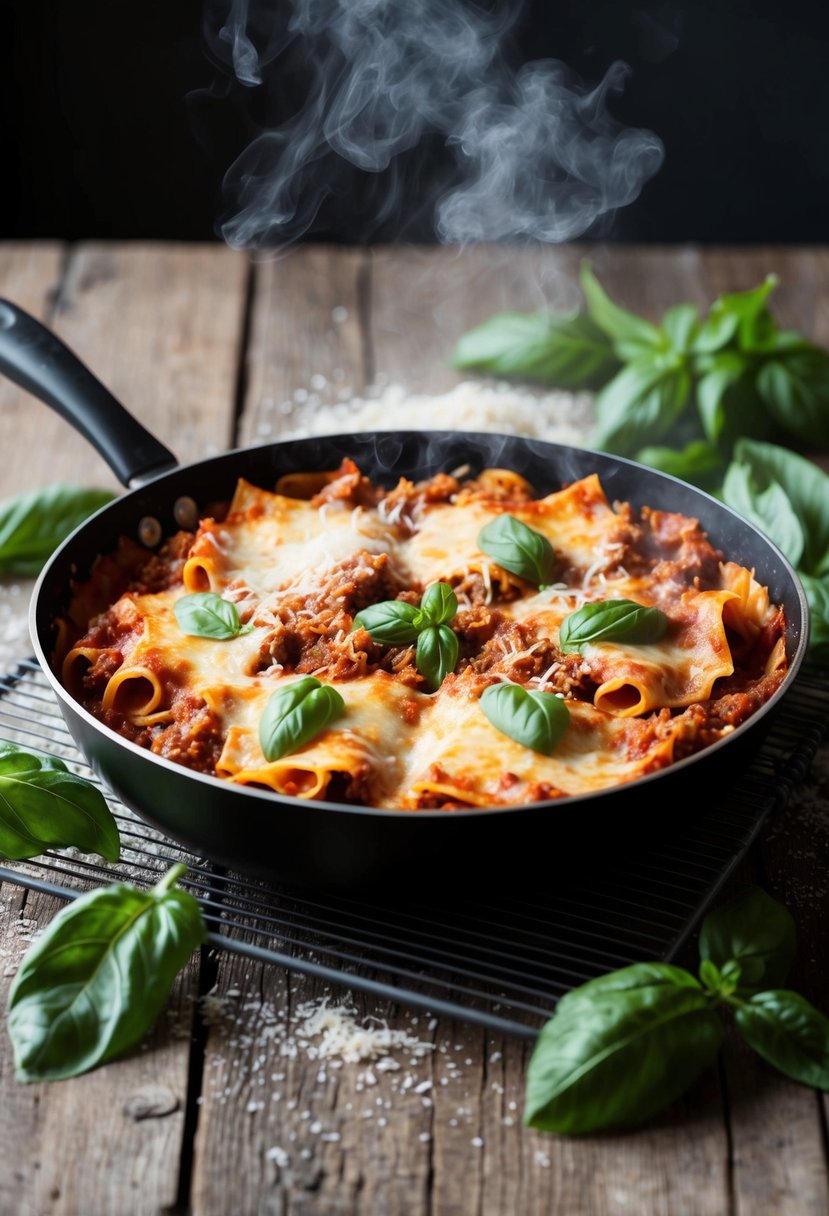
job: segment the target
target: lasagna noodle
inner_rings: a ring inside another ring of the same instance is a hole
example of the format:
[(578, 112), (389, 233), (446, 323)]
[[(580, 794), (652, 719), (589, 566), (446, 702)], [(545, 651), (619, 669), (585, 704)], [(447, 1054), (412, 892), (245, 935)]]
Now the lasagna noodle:
[(373, 554), (386, 553), (394, 557), (397, 543), (395, 529), (380, 519), (379, 513), (337, 501), (314, 506), (306, 500), (273, 494), (241, 480), (232, 501), (226, 520), (219, 526), (213, 524), (199, 531), (184, 569), (185, 590), (222, 590), (232, 582), (262, 595), (286, 587), (298, 592), (312, 592), (318, 584), (321, 573), (363, 550)]
[(236, 783), (266, 786), (278, 793), (307, 798), (323, 798), (334, 777), (357, 781), (375, 805), (382, 805), (400, 781), (402, 758), (410, 746), (417, 719), (430, 698), (403, 686), (387, 673), (379, 672), (363, 679), (343, 682), (335, 685), (345, 700), (345, 712), (324, 731), (301, 748), (272, 762), (265, 759), (259, 740), (258, 727), (268, 699), (277, 688), (292, 683), (292, 679), (251, 681), (247, 686), (231, 689), (226, 686), (202, 690), (202, 695), (227, 728), (226, 741), (217, 765), (217, 773)]
[(673, 737), (648, 736), (646, 724), (609, 715), (586, 703), (568, 702), (569, 725), (550, 757), (519, 744), (496, 729), (485, 716), (478, 700), (479, 688), (471, 679), (449, 676), (440, 689), (406, 764), (406, 774), (397, 797), (397, 806), (416, 808), (425, 797), (469, 807), (500, 805), (573, 794), (583, 794), (620, 784), (667, 766), (673, 758)]

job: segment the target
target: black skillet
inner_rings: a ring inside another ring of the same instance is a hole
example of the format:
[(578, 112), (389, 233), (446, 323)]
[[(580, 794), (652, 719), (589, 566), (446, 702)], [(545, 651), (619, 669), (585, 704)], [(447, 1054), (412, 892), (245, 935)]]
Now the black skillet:
[[(438, 882), (508, 884), (539, 865), (542, 873), (573, 869), (580, 858), (641, 832), (668, 831), (679, 815), (710, 804), (741, 773), (765, 735), (776, 708), (791, 688), (808, 646), (808, 611), (802, 588), (788, 561), (757, 529), (715, 499), (686, 483), (630, 461), (598, 452), (509, 435), (417, 430), (312, 437), (236, 450), (184, 466), (134, 419), (56, 336), (13, 304), (0, 300), (0, 371), (57, 411), (93, 444), (129, 491), (91, 516), (58, 548), (41, 573), (31, 601), (30, 629), (36, 656), (56, 696), (69, 731), (106, 786), (144, 820), (211, 861), (266, 879), (341, 886), (386, 881), (418, 891)], [(230, 498), (238, 476), (268, 488), (285, 472), (336, 468), (344, 456), (351, 456), (364, 473), (392, 486), (401, 474), (416, 479), (463, 465), (509, 467), (526, 477), (541, 495), (559, 488), (565, 482), (597, 471), (608, 498), (694, 516), (728, 557), (753, 569), (787, 613), (788, 674), (773, 698), (730, 736), (661, 772), (620, 787), (544, 803), (482, 810), (404, 812), (288, 798), (190, 771), (128, 742), (88, 714), (62, 687), (52, 665), (55, 617), (65, 608), (74, 578), (85, 577), (98, 554), (114, 549), (119, 536), (146, 536), (147, 520), (159, 522), (159, 536), (175, 532), (191, 498), (202, 511), (207, 503)]]

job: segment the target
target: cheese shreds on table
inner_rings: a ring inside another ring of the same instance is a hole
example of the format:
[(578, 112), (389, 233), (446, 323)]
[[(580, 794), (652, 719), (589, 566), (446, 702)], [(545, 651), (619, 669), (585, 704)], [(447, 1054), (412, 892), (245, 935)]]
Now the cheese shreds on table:
[(426, 394), (411, 392), (398, 383), (371, 390), (368, 394), (333, 403), (303, 391), (300, 401), (284, 403), (282, 416), (275, 425), (265, 418), (260, 421), (259, 437), (263, 439), (276, 434), (281, 439), (356, 431), (418, 429), (484, 431), (520, 435), (575, 446), (584, 446), (593, 423), (593, 396), (588, 393), (574, 393), (562, 390), (541, 391), (500, 381), (463, 381), (444, 393)]

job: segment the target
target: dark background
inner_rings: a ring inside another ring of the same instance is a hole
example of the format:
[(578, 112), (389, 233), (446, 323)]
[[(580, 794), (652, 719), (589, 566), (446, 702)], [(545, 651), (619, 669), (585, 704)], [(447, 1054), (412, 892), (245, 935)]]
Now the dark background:
[[(194, 0), (149, 0), (128, 6), (116, 0), (16, 0), (5, 7), (1, 70), (3, 188), (0, 192), (0, 237), (219, 239), (223, 173), (264, 122), (289, 114), (301, 101), (301, 85), (287, 71), (270, 90), (234, 86), (212, 61), (202, 35), (203, 4)], [(601, 239), (634, 242), (820, 243), (829, 237), (829, 6), (721, 0), (629, 4), (580, 0), (530, 0), (510, 35), (512, 62), (558, 58), (595, 85), (615, 59), (628, 63), (632, 74), (611, 110), (624, 125), (651, 128), (665, 145), (665, 161), (634, 203), (616, 212)], [(356, 243), (366, 240), (433, 240), (428, 213), (411, 189), (380, 228), (366, 219), (366, 190), (378, 186), (355, 171), (351, 189), (323, 213), (306, 237)], [(419, 152), (419, 189), (440, 173), (442, 148), (437, 144)]]

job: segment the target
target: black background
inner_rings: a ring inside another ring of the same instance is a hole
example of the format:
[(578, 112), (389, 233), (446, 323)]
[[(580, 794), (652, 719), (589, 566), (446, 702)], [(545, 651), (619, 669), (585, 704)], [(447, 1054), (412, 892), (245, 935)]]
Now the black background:
[[(0, 237), (219, 239), (223, 173), (264, 121), (290, 113), (301, 100), (300, 84), (284, 74), (271, 92), (232, 86), (211, 60), (202, 32), (203, 6), (194, 0), (150, 0), (130, 6), (115, 0), (18, 0), (5, 8), (0, 87), (2, 94)], [(625, 90), (612, 104), (613, 114), (626, 125), (653, 129), (665, 147), (665, 161), (634, 203), (616, 212), (601, 238), (621, 241), (758, 243), (822, 242), (829, 236), (829, 6), (722, 0), (630, 4), (584, 0), (529, 0), (510, 35), (511, 62), (560, 58), (593, 85), (617, 59), (632, 69)], [(355, 170), (353, 188), (323, 213), (307, 238), (359, 243), (366, 240), (433, 240), (428, 211), (411, 190), (380, 228), (367, 220), (366, 183)], [(441, 147), (419, 150), (419, 189), (441, 170)]]

